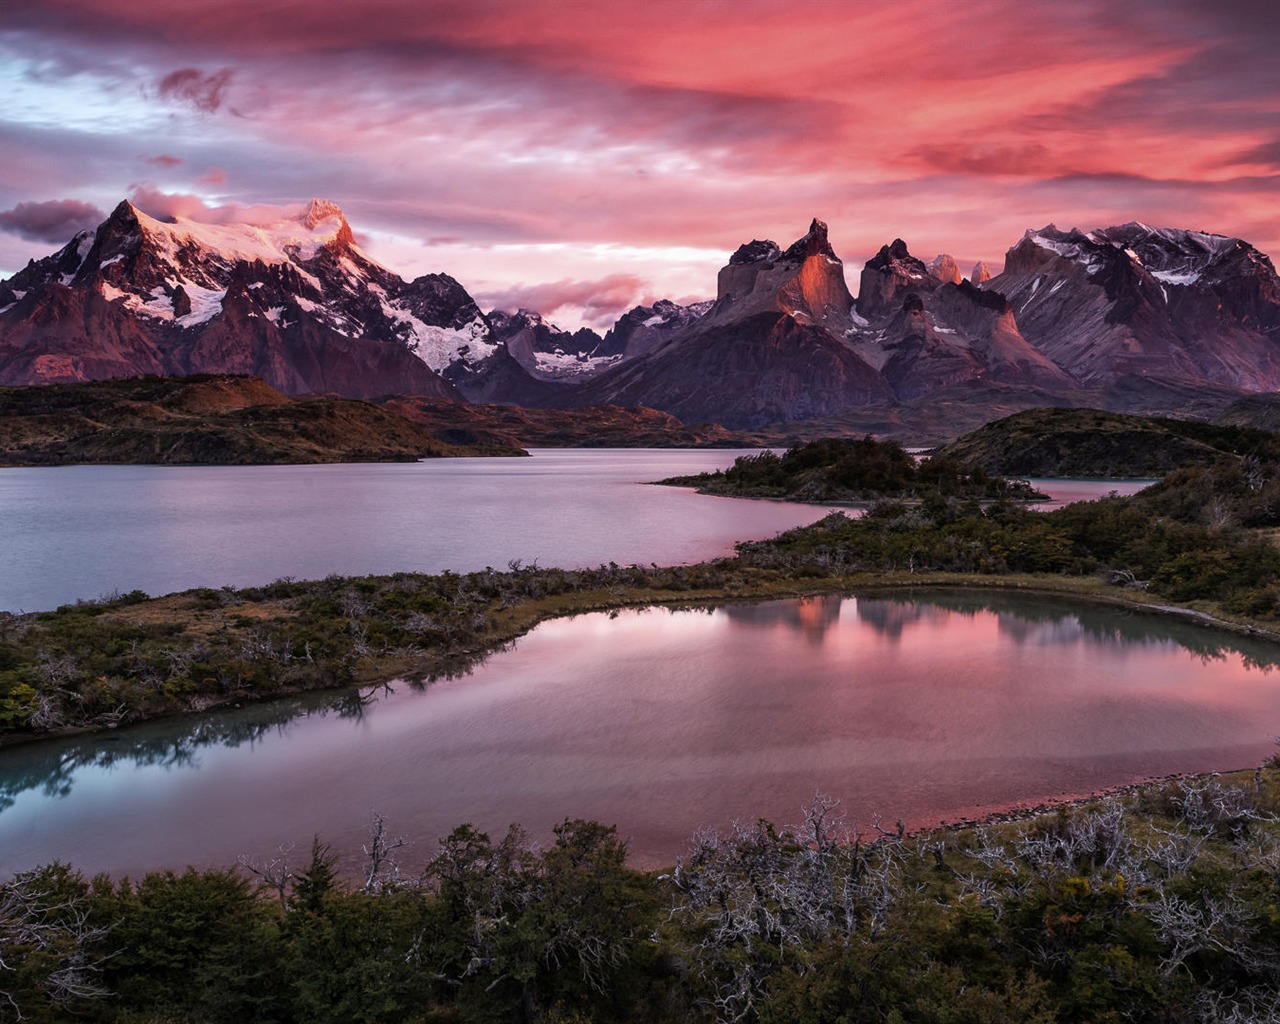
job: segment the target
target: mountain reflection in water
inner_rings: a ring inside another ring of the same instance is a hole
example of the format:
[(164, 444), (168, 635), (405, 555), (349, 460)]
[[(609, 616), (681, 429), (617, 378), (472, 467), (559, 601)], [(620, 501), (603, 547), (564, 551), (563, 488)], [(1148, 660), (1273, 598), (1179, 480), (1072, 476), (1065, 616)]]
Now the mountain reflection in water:
[(424, 860), (438, 838), (463, 821), (499, 833), (515, 820), (539, 834), (568, 815), (617, 822), (639, 864), (671, 861), (696, 827), (761, 816), (787, 822), (817, 789), (842, 799), (855, 822), (878, 812), (917, 825), (1174, 772), (1235, 768), (1261, 761), (1280, 727), (1280, 649), (1166, 616), (1011, 592), (925, 590), (851, 598), (835, 596), (677, 611), (656, 608), (546, 622), (514, 646), (426, 685), (322, 694), (0, 751), (0, 871), (12, 871), (57, 858), (91, 871), (130, 872), (264, 855), (282, 844), (305, 845), (316, 831), (346, 854), (355, 853), (373, 811), (416, 842)]

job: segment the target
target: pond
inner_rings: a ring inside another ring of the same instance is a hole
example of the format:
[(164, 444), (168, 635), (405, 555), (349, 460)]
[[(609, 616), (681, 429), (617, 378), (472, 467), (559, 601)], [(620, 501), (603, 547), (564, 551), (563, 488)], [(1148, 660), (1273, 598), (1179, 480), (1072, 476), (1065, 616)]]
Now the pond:
[(763, 816), (787, 824), (819, 790), (840, 800), (851, 821), (865, 825), (874, 813), (915, 827), (1169, 774), (1253, 766), (1270, 754), (1280, 723), (1278, 649), (1167, 617), (1015, 593), (933, 590), (746, 604), (711, 609), (626, 611), (550, 621), (466, 674), (420, 687), (402, 683), (354, 697), (325, 695), (0, 752), (0, 873), (61, 857), (89, 872), (137, 873), (150, 868), (229, 864), (242, 854), (264, 862), (283, 844), (302, 855), (317, 832), (353, 867), (373, 814), (383, 815), (391, 832), (413, 840), (404, 863), (420, 868), (440, 837), (464, 821), (495, 834), (520, 821), (542, 840), (566, 816), (616, 822), (638, 865), (671, 863), (698, 827)]

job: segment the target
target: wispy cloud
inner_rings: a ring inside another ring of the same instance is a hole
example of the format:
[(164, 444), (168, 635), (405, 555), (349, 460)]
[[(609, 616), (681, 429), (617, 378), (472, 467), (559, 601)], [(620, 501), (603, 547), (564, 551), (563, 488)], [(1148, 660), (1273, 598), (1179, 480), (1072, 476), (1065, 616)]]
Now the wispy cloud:
[[(9, 167), (2, 203), (39, 201), (50, 192), (108, 206), (152, 166), (186, 203), (289, 204), (320, 193), (340, 202), (378, 254), (407, 252), (384, 239), (427, 241), (444, 256), (473, 246), (464, 264), (481, 268), (492, 295), (545, 286), (544, 302), (554, 302), (572, 286), (634, 272), (599, 262), (600, 246), (730, 250), (751, 236), (794, 237), (815, 213), (831, 223), (833, 239), (851, 269), (896, 235), (927, 255), (940, 251), (995, 263), (1025, 228), (1053, 221), (1087, 227), (1133, 218), (1244, 235), (1264, 249), (1280, 252), (1272, 178), (1280, 164), (1274, 105), (1280, 90), (1280, 7), (1241, 0), (1082, 0), (1068, 4), (967, 0), (812, 5), (799, 16), (793, 4), (763, 0), (651, 0), (646, 4), (364, 0), (358, 4), (314, 0), (305, 6), (244, 0), (184, 0), (181, 19), (157, 17), (153, 0), (11, 0), (0, 12), (0, 64), (8, 47), (40, 81), (23, 94), (21, 128), (0, 109), (0, 138)], [(483, 254), (490, 246), (534, 244), (567, 246), (553, 267), (536, 259), (497, 271)], [(674, 281), (681, 293), (707, 293), (715, 280)], [(642, 275), (635, 296), (657, 278)]]

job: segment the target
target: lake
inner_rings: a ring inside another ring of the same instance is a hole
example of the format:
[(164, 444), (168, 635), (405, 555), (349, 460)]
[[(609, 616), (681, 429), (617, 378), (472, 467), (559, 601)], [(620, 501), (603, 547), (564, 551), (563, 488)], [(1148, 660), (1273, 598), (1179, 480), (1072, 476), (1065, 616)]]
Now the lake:
[(134, 873), (162, 866), (227, 865), (243, 854), (264, 862), (283, 844), (301, 859), (316, 831), (353, 867), (373, 813), (384, 815), (391, 833), (413, 840), (402, 861), (415, 871), (430, 857), (437, 839), (464, 821), (496, 834), (518, 821), (544, 842), (552, 825), (570, 815), (617, 823), (638, 865), (671, 863), (697, 828), (761, 816), (792, 823), (816, 791), (837, 797), (853, 822), (865, 824), (874, 812), (914, 827), (1163, 775), (1253, 766), (1270, 754), (1280, 726), (1278, 649), (1161, 616), (1013, 593), (933, 590), (747, 604), (699, 610), (626, 611), (551, 621), (459, 678), (366, 692), (367, 701), (326, 695), (0, 751), (0, 874), (60, 857), (89, 872)]
[[(703, 496), (689, 489), (648, 486), (652, 480), (728, 467), (742, 450), (544, 449), (527, 458), (451, 459), (404, 463), (237, 467), (92, 466), (0, 469), (0, 610), (45, 610), (60, 604), (138, 589), (157, 595), (194, 587), (250, 586), (290, 577), (503, 568), (513, 559), (572, 568), (607, 563), (682, 564), (732, 553), (734, 541), (767, 537), (822, 517), (825, 507)], [(1095, 497), (1112, 489), (1131, 494), (1141, 482), (1047, 481), (1037, 485), (1060, 501)]]

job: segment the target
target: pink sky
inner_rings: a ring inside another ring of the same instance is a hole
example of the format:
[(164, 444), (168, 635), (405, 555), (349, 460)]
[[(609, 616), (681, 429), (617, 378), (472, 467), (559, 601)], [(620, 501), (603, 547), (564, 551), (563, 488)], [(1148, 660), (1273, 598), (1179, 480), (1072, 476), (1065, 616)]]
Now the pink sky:
[(1131, 220), (1238, 235), (1280, 256), (1280, 5), (1268, 0), (972, 0), (823, 2), (405, 2), (399, 0), (7, 0), (0, 16), (0, 276), (52, 250), (127, 196), (155, 214), (170, 210), (224, 218), (241, 208), (328, 198), (342, 205), (368, 252), (405, 276), (444, 271), (459, 279), (485, 308), (535, 305), (566, 326), (606, 324), (638, 301), (709, 297), (726, 254), (752, 237), (794, 241), (815, 215), (827, 221), (854, 288), (861, 262), (896, 236), (924, 259), (949, 251), (966, 271), (979, 258), (995, 265), (1028, 227), (1099, 227)]

